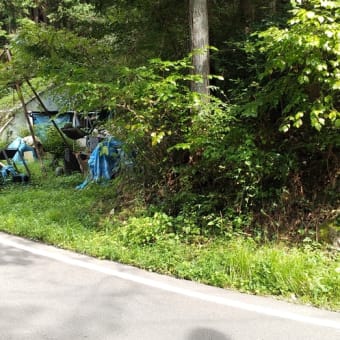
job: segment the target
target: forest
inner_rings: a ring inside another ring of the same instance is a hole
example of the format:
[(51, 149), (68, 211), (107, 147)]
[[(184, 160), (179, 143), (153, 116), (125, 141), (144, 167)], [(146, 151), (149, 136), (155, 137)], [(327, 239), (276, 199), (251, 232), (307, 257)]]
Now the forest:
[[(133, 167), (122, 171), (106, 189), (98, 188), (98, 202), (110, 201), (118, 217), (113, 221), (107, 215), (98, 228), (110, 228), (129, 219), (130, 242), (146, 245), (154, 243), (164, 234), (197, 245), (218, 237), (230, 239), (235, 233), (262, 242), (272, 241), (314, 245), (324, 242), (339, 248), (340, 136), (340, 2), (336, 0), (144, 0), (8, 0), (0, 2), (0, 53), (11, 52), (11, 59), (0, 63), (0, 98), (12, 97), (15, 86), (22, 85), (29, 80), (42, 87), (51, 87), (63, 93), (62, 105), (78, 112), (105, 110), (111, 114), (104, 127), (113, 136), (124, 143), (124, 151), (133, 158)], [(154, 225), (150, 230), (144, 229), (135, 221), (142, 213), (146, 226)], [(104, 214), (102, 205), (98, 211)]]

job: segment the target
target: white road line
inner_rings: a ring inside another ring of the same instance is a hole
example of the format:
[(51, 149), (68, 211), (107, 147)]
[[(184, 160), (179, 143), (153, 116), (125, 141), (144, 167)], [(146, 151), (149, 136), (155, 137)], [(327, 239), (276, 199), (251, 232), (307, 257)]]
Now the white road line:
[(52, 259), (69, 265), (86, 269), (140, 284), (177, 294), (208, 302), (257, 313), (269, 316), (310, 324), (317, 326), (326, 327), (340, 330), (340, 322), (333, 320), (301, 315), (294, 313), (261, 306), (207, 294), (178, 287), (150, 279), (144, 278), (137, 275), (122, 272), (84, 261), (73, 259), (68, 256), (43, 250), (28, 246), (6, 239), (0, 238), (0, 244), (22, 250), (29, 253), (43, 257)]

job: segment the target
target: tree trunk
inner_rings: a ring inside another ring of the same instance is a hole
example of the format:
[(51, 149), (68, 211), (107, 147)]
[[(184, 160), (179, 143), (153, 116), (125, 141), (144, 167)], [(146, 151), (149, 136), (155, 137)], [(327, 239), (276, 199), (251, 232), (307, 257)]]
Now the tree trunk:
[(246, 24), (249, 25), (255, 20), (255, 10), (254, 1), (250, 0), (241, 0), (240, 2), (240, 6), (242, 14), (243, 17)]
[(191, 48), (194, 53), (193, 57), (193, 61), (194, 73), (202, 76), (202, 82), (192, 82), (192, 90), (205, 95), (209, 95), (209, 80), (208, 78), (210, 70), (209, 63), (209, 36), (208, 15), (207, 0), (189, 0), (190, 25), (191, 37)]
[(271, 14), (276, 14), (277, 8), (277, 0), (271, 0), (269, 6), (270, 6)]
[(39, 9), (40, 8), (36, 7), (32, 9), (33, 19), (33, 20), (35, 23), (39, 23)]

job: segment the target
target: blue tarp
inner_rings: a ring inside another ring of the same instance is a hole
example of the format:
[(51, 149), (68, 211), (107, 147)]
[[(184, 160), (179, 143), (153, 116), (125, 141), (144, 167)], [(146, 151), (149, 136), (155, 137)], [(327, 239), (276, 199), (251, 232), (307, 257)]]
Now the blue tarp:
[(15, 170), (13, 166), (9, 165), (7, 165), (0, 168), (0, 173), (1, 175), (4, 179), (8, 177), (9, 174), (13, 175), (17, 175), (18, 174), (16, 170)]
[[(33, 125), (37, 125), (47, 123), (52, 124), (51, 120), (51, 116), (46, 114), (38, 113), (32, 113), (33, 123)], [(54, 120), (58, 126), (61, 126), (65, 124), (66, 123), (72, 122), (73, 113), (69, 112), (65, 112), (67, 113), (60, 114), (55, 117)]]
[(88, 162), (90, 173), (89, 177), (81, 184), (76, 188), (82, 189), (91, 181), (97, 182), (101, 180), (110, 180), (115, 175), (119, 172), (121, 163), (124, 157), (124, 153), (122, 150), (122, 143), (118, 141), (111, 137), (99, 143), (93, 151), (90, 156)]
[(51, 122), (50, 121), (50, 116), (48, 115), (33, 113), (31, 115), (33, 119), (33, 125), (37, 125), (47, 123)]
[(121, 147), (121, 143), (113, 138), (110, 138), (98, 144), (91, 154), (88, 163), (90, 170), (91, 176), (94, 181), (100, 180), (101, 178), (106, 179), (111, 179), (115, 173), (119, 170), (120, 157)]
[(22, 157), (24, 156), (24, 152), (28, 151), (32, 151), (33, 152), (33, 156), (36, 160), (37, 158), (37, 156), (34, 148), (26, 144), (22, 138), (21, 137), (17, 137), (16, 139), (7, 146), (7, 149), (12, 149), (16, 150), (17, 149), (18, 151), (14, 156), (12, 159), (15, 163), (23, 163)]
[[(52, 126), (51, 116), (41, 113), (32, 113), (33, 123), (33, 124), (35, 128), (36, 135), (41, 139), (43, 144), (46, 140), (46, 136), (48, 128)], [(72, 122), (73, 113), (69, 112), (61, 114), (60, 114), (55, 117), (54, 120), (57, 126), (60, 128), (64, 127), (66, 123), (68, 123)]]
[(2, 182), (2, 183), (6, 181), (11, 177), (12, 177), (13, 182), (20, 182), (24, 183), (28, 181), (29, 179), (29, 177), (27, 175), (19, 173), (12, 165), (6, 165), (4, 166), (0, 166), (0, 182)]

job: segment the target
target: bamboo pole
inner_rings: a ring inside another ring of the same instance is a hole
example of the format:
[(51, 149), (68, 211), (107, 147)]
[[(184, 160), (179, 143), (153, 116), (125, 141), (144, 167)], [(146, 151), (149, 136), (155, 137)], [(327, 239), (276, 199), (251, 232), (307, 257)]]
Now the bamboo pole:
[(14, 117), (11, 117), (0, 129), (0, 137), (2, 134), (4, 130), (5, 132), (5, 130), (10, 123), (14, 120)]

